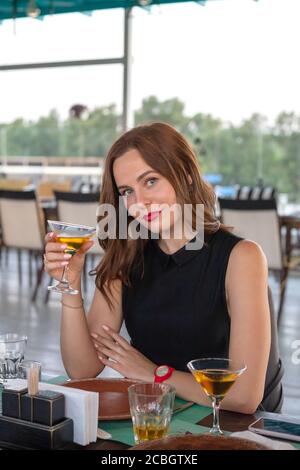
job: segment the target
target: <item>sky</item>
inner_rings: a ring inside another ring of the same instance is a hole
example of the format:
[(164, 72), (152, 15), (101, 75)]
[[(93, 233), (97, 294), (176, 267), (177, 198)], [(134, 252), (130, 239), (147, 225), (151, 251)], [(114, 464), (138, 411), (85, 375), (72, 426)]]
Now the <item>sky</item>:
[[(186, 114), (209, 113), (226, 121), (237, 123), (258, 111), (272, 121), (280, 111), (294, 111), (300, 114), (300, 95), (299, 91), (300, 75), (299, 55), (300, 33), (299, 23), (300, 13), (300, 0), (211, 0), (204, 7), (194, 2), (153, 7), (149, 10), (137, 8), (133, 10), (132, 47), (132, 86), (131, 101), (133, 110), (141, 106), (142, 99), (150, 95), (155, 95), (161, 100), (177, 97), (184, 102)], [(79, 14), (46, 16), (43, 21), (26, 18), (17, 20), (15, 35), (12, 21), (4, 21), (0, 26), (0, 64), (70, 60), (94, 58), (121, 57), (123, 50), (123, 10), (96, 11), (90, 16)], [(0, 122), (9, 122), (21, 116), (27, 119), (36, 119), (55, 107), (63, 119), (71, 106), (76, 103), (86, 104), (90, 109), (113, 103), (121, 110), (122, 102), (122, 66), (118, 65), (0, 72)]]

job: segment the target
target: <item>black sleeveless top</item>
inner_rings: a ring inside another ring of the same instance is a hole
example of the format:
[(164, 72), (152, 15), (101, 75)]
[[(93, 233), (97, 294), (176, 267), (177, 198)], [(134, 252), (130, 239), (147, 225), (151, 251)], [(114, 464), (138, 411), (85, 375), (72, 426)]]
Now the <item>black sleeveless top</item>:
[[(227, 308), (225, 288), (225, 279), (229, 256), (233, 248), (242, 239), (220, 229), (215, 233), (206, 237), (202, 249), (186, 250), (185, 246), (173, 254), (167, 254), (160, 249), (156, 240), (149, 240), (144, 250), (144, 269), (142, 260), (138, 260), (131, 274), (132, 287), (123, 285), (122, 304), (125, 323), (133, 346), (157, 365), (167, 364), (181, 371), (187, 371), (187, 364), (191, 359), (210, 357), (229, 357), (230, 319)], [(273, 400), (268, 400), (268, 411), (279, 411), (279, 396)], [(272, 380), (275, 373), (268, 378)]]

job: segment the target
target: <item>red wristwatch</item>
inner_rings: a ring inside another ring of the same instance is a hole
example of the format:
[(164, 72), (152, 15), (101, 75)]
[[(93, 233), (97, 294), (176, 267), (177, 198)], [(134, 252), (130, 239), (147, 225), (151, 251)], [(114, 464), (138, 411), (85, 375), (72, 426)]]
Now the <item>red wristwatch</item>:
[(156, 368), (154, 372), (154, 381), (155, 383), (159, 383), (163, 382), (169, 378), (172, 374), (174, 370), (175, 369), (167, 365), (161, 365)]

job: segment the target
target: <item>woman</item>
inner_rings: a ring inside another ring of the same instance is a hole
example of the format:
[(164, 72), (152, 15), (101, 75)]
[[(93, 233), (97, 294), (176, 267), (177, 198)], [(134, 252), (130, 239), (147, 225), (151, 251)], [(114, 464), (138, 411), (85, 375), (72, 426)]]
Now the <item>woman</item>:
[[(157, 366), (167, 365), (160, 379), (175, 386), (179, 396), (206, 406), (210, 403), (186, 367), (187, 361), (200, 357), (228, 357), (245, 362), (248, 368), (230, 390), (222, 403), (222, 408), (243, 413), (253, 413), (264, 399), (265, 381), (270, 349), (270, 316), (267, 291), (268, 271), (265, 257), (259, 246), (253, 242), (236, 237), (218, 222), (214, 213), (215, 198), (212, 190), (201, 177), (195, 155), (184, 137), (167, 124), (156, 123), (132, 129), (119, 138), (112, 146), (106, 159), (100, 203), (111, 203), (119, 216), (119, 198), (128, 213), (127, 223), (137, 222), (151, 238), (111, 238), (99, 240), (105, 254), (96, 271), (96, 287), (92, 304), (86, 317), (81, 295), (73, 296), (64, 295), (62, 299), (61, 344), (63, 362), (70, 378), (96, 377), (106, 365), (130, 379), (153, 381)], [(93, 242), (86, 243), (74, 257), (64, 253), (65, 246), (55, 242), (55, 236), (49, 233), (46, 238), (45, 270), (56, 279), (60, 278), (63, 266), (68, 266), (69, 281), (74, 288), (81, 290), (81, 276), (85, 255)], [(195, 209), (197, 204), (204, 204), (204, 246), (200, 249), (187, 249), (195, 239)], [(179, 208), (192, 203), (193, 215), (188, 230), (179, 237), (174, 235), (182, 219)], [(130, 344), (118, 334), (124, 318), (131, 340)], [(177, 204), (177, 210), (169, 212), (165, 209)]]

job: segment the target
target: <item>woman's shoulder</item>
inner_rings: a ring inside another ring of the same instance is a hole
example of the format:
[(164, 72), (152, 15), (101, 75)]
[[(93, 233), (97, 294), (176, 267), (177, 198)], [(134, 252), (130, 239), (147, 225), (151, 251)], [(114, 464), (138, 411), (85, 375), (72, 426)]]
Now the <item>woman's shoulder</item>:
[(236, 265), (242, 264), (246, 262), (251, 263), (266, 264), (266, 259), (265, 255), (259, 244), (254, 241), (240, 237), (229, 231), (220, 228), (210, 239), (209, 244), (217, 247), (217, 251), (220, 255), (221, 252), (225, 253), (227, 259), (229, 258), (229, 263)]
[(232, 252), (233, 256), (239, 257), (241, 256), (253, 259), (254, 257), (256, 260), (261, 259), (261, 260), (266, 259), (266, 257), (260, 245), (254, 241), (247, 239), (241, 239), (235, 246)]
[(241, 239), (234, 247), (232, 250), (229, 261), (229, 269), (236, 271), (241, 271), (246, 269), (246, 267), (255, 270), (258, 272), (261, 270), (266, 271), (267, 269), (267, 262), (266, 257), (262, 249), (259, 244), (254, 241), (246, 239)]

